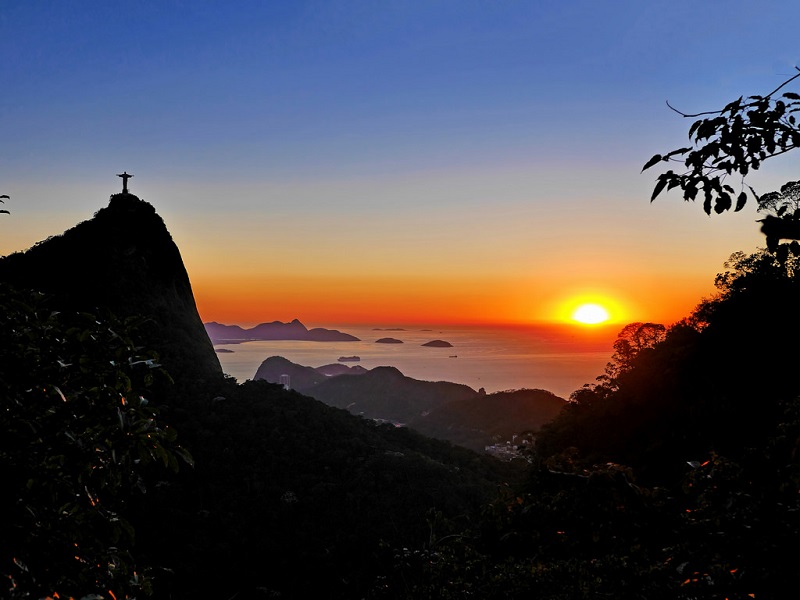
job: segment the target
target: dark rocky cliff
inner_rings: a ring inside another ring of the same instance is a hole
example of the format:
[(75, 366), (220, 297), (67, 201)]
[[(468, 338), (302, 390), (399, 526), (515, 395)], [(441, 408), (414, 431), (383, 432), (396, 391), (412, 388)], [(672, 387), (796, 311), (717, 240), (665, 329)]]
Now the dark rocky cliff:
[(108, 207), (98, 211), (92, 219), (83, 222), (63, 233), (38, 243), (28, 250), (0, 258), (0, 281), (19, 287), (35, 289), (55, 297), (59, 306), (68, 309), (91, 311), (108, 309), (119, 317), (144, 316), (149, 319), (140, 330), (143, 344), (158, 352), (162, 363), (173, 377), (201, 379), (221, 376), (221, 367), (198, 314), (189, 278), (179, 251), (161, 218), (152, 206), (131, 194), (124, 193), (111, 196)]

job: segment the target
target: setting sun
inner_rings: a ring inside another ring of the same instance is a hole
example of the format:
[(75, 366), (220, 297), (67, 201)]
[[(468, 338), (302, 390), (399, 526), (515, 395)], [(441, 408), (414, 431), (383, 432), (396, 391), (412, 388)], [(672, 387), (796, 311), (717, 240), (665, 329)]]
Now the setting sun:
[(560, 300), (553, 303), (549, 309), (553, 320), (567, 324), (583, 326), (604, 326), (629, 322), (635, 312), (623, 296), (615, 290), (588, 290), (569, 293), (568, 290)]
[(603, 307), (598, 304), (590, 303), (579, 305), (579, 307), (572, 313), (572, 320), (589, 325), (599, 324), (608, 321), (610, 317), (609, 312)]

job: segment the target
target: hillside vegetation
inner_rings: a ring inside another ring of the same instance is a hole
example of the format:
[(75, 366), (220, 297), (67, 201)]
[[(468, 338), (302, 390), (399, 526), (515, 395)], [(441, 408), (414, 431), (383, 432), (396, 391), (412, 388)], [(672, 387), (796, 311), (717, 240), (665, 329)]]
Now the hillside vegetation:
[(465, 528), (443, 518), (431, 544), (414, 549), (404, 561), (403, 579), (416, 581), (412, 592), (391, 597), (441, 597), (441, 581), (455, 582), (460, 594), (489, 598), (775, 598), (794, 586), (800, 523), (800, 380), (797, 376), (798, 349), (795, 343), (800, 326), (792, 314), (800, 299), (800, 276), (797, 258), (760, 251), (752, 255), (736, 253), (716, 280), (720, 293), (668, 330), (658, 325), (639, 323), (626, 327), (615, 345), (616, 354), (598, 383), (579, 389), (556, 419), (544, 427), (532, 452), (529, 484), (496, 499), (478, 521)]

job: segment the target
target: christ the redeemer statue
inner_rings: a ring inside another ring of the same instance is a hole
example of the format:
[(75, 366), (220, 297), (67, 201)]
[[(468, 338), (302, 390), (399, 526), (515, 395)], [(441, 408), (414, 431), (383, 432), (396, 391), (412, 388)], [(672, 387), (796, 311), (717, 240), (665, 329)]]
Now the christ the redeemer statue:
[(128, 193), (127, 182), (129, 178), (133, 177), (133, 175), (129, 174), (125, 171), (124, 170), (123, 174), (117, 174), (117, 176), (122, 178), (123, 180), (123, 186), (122, 193)]

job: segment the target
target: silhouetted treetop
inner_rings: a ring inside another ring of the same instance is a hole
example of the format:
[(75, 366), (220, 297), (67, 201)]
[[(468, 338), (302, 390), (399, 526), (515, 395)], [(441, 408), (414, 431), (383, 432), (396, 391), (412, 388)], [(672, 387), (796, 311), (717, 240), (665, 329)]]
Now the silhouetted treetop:
[(780, 239), (787, 239), (796, 240), (800, 239), (800, 181), (792, 181), (783, 185), (779, 191), (773, 191), (763, 195), (758, 200), (758, 211), (767, 214), (760, 222), (762, 223), (761, 230), (766, 237), (768, 251), (776, 253), (780, 261), (785, 261), (790, 252), (796, 256), (800, 256), (800, 245), (795, 240), (789, 244), (780, 244)]
[[(800, 76), (799, 72), (764, 96), (740, 97), (719, 110), (688, 114), (669, 107), (685, 118), (701, 118), (693, 122), (688, 133), (691, 145), (662, 154), (656, 154), (643, 166), (643, 171), (663, 162), (683, 163), (684, 172), (676, 172), (671, 169), (659, 175), (651, 197), (652, 202), (662, 191), (680, 188), (685, 201), (693, 201), (700, 195), (703, 199), (703, 208), (708, 215), (713, 211), (719, 214), (732, 208), (737, 212), (744, 207), (748, 198), (748, 190), (758, 202), (758, 196), (751, 186), (745, 184), (745, 178), (750, 172), (758, 169), (765, 160), (785, 153), (800, 145), (800, 134), (796, 114), (800, 109), (800, 94), (792, 92), (777, 93)], [(725, 180), (735, 173), (741, 176), (740, 182), (731, 185)]]
[(605, 370), (606, 374), (598, 379), (612, 384), (620, 374), (630, 369), (634, 360), (642, 351), (652, 348), (666, 338), (666, 328), (663, 324), (635, 322), (624, 326), (613, 345), (614, 353)]
[(763, 195), (758, 200), (758, 211), (778, 217), (789, 216), (796, 220), (800, 217), (800, 181), (792, 181), (784, 184), (779, 191), (773, 191)]

